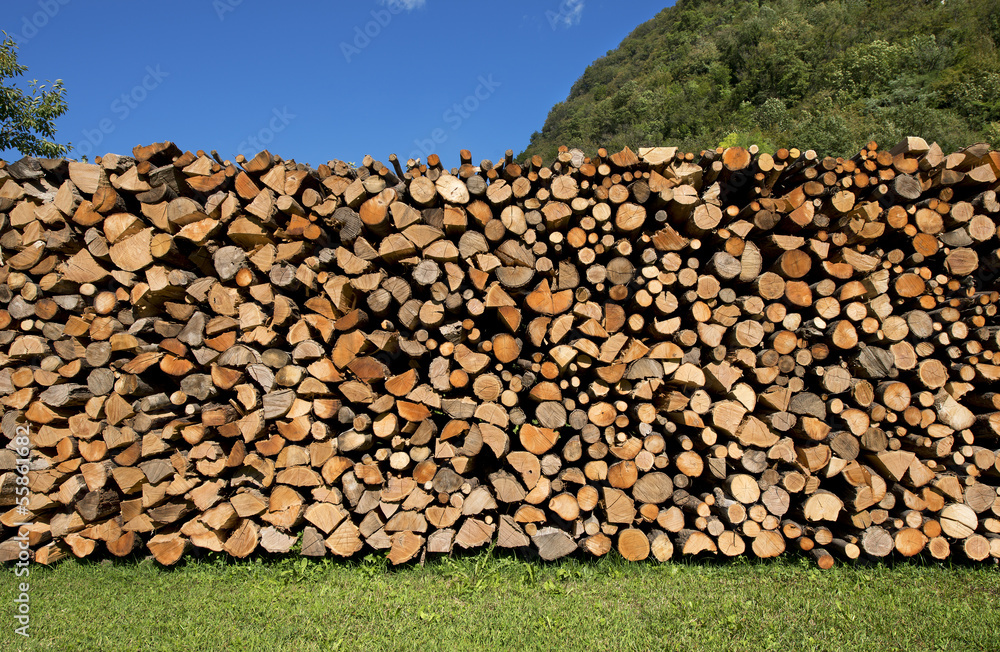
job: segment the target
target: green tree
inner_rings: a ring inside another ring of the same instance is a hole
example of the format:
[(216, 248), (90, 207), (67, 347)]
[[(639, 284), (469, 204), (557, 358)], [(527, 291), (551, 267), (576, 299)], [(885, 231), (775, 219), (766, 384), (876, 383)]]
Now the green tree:
[(60, 79), (48, 88), (34, 80), (30, 82), (30, 95), (15, 85), (12, 80), (23, 75), (28, 68), (17, 61), (17, 43), (4, 32), (5, 39), (0, 44), (0, 150), (15, 149), (25, 155), (55, 157), (69, 152), (70, 146), (57, 143), (52, 140), (55, 134), (55, 120), (67, 110), (65, 95), (66, 91)]
[(560, 144), (586, 150), (667, 143), (694, 152), (728, 142), (815, 149), (821, 155), (852, 155), (872, 139), (888, 149), (904, 136), (919, 135), (948, 151), (984, 140), (997, 142), (1000, 119), (1000, 12), (996, 11), (998, 0), (923, 0), (917, 3), (888, 0), (679, 0), (630, 33), (618, 48), (590, 64), (565, 99), (554, 108), (519, 159), (533, 155), (554, 156)]

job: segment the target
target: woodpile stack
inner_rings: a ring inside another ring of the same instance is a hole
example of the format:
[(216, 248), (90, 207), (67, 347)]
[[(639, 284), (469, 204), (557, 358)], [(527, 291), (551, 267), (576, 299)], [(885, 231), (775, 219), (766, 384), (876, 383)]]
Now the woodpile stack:
[[(692, 154), (665, 147), (586, 155), (564, 149), (550, 166), (504, 158), (445, 170), (437, 158), (388, 167), (367, 157), (360, 168), (334, 161), (315, 169), (265, 153), (234, 163), (162, 142), (92, 163), (28, 158), (0, 165), (0, 399), (4, 450), (0, 450), (0, 560), (18, 557), (17, 533), (27, 531), (35, 561), (132, 553), (143, 546), (162, 564), (172, 564), (195, 547), (242, 557), (258, 552), (351, 556), (368, 549), (386, 551), (392, 563), (489, 546), (532, 550), (548, 561), (581, 550), (598, 557), (614, 549), (629, 560), (700, 554), (773, 556), (803, 550), (825, 568), (837, 561), (898, 555), (984, 560), (1000, 555), (1000, 322), (998, 318), (998, 154), (979, 144), (951, 154), (911, 137), (889, 151), (870, 145), (850, 160), (782, 149), (774, 155), (738, 148)], [(31, 431), (30, 499), (19, 506), (15, 428)]]

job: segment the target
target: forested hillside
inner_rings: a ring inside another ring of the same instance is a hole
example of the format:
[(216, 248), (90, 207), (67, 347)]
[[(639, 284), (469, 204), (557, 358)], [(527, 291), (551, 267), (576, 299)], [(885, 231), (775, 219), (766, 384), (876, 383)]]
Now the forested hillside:
[(634, 30), (617, 49), (591, 64), (573, 86), (567, 99), (552, 108), (541, 132), (535, 132), (522, 157), (538, 154), (549, 160), (562, 144), (592, 152), (602, 145), (610, 149), (666, 143), (693, 150), (724, 145), (757, 143), (766, 150), (792, 145), (834, 155), (854, 154), (871, 138), (883, 144), (896, 143), (903, 135), (918, 134), (949, 151), (981, 140), (1000, 147), (1000, 3), (996, 0), (681, 0)]

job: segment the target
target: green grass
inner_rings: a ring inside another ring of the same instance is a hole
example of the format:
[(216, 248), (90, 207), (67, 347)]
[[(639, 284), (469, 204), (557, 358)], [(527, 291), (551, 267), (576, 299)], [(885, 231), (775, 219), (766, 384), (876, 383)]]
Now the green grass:
[(50, 569), (35, 566), (31, 573), (31, 640), (14, 635), (11, 609), (16, 579), (9, 568), (3, 570), (0, 590), (4, 603), (0, 650), (288, 650), (609, 650), (994, 650), (1000, 649), (1000, 574), (995, 567), (896, 565), (839, 567), (823, 572), (801, 558), (771, 562), (629, 564), (618, 559), (587, 561), (568, 560), (548, 565), (485, 553), (454, 560), (443, 559), (400, 569), (388, 569), (380, 556), (353, 563), (319, 562), (293, 559), (231, 563), (218, 559), (185, 562), (175, 569), (163, 569), (148, 561), (91, 563), (67, 562)]

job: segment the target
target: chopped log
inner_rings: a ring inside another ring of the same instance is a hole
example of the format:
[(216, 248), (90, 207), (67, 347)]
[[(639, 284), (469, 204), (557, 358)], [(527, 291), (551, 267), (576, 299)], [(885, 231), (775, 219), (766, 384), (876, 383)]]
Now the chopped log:
[(422, 549), (425, 541), (424, 538), (412, 532), (406, 531), (395, 534), (391, 537), (391, 547), (388, 557), (389, 561), (396, 565), (412, 560)]
[(577, 549), (577, 545), (570, 536), (563, 531), (555, 528), (541, 528), (537, 532), (531, 539), (533, 544), (537, 548), (539, 556), (546, 561), (552, 561), (560, 558), (572, 553)]
[(182, 557), (190, 544), (185, 538), (178, 533), (170, 534), (159, 534), (153, 537), (147, 542), (147, 546), (158, 563), (167, 566), (173, 565)]
[[(736, 146), (697, 158), (659, 147), (587, 158), (581, 150), (561, 151), (555, 163), (500, 161), (445, 171), (436, 155), (393, 171), (367, 156), (358, 169), (336, 161), (314, 170), (265, 152), (234, 167), (165, 142), (95, 164), (26, 158), (0, 167), (5, 271), (0, 269), (0, 360), (0, 396), (8, 441), (19, 418), (28, 421), (39, 460), (30, 506), (43, 540), (32, 541), (35, 558), (129, 554), (144, 543), (161, 563), (173, 564), (192, 546), (244, 557), (257, 549), (286, 554), (301, 533), (303, 554), (353, 556), (366, 546), (387, 551), (393, 563), (489, 545), (535, 549), (552, 560), (581, 548), (601, 557), (615, 547), (629, 559), (709, 552), (774, 557), (792, 542), (824, 568), (841, 558), (959, 554), (975, 562), (997, 556), (1000, 402), (988, 389), (1000, 379), (995, 274), (997, 157), (982, 145), (948, 155), (915, 137), (890, 150), (872, 145), (851, 160), (783, 150), (772, 156)], [(0, 496), (13, 500), (16, 473), (0, 473)]]
[(619, 532), (618, 537), (617, 548), (622, 557), (629, 561), (640, 561), (648, 557), (651, 549), (650, 542), (647, 537), (641, 530), (634, 528), (628, 528)]

